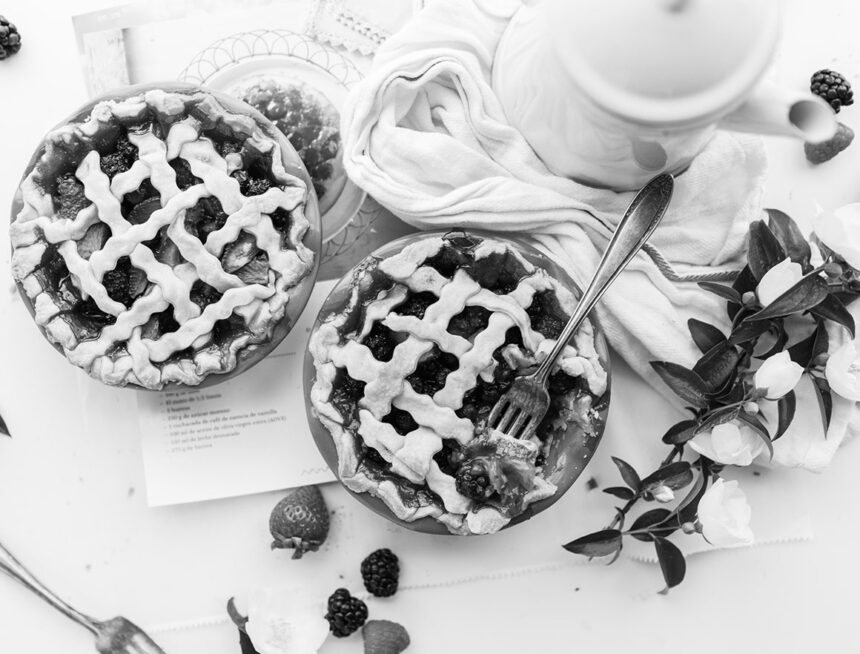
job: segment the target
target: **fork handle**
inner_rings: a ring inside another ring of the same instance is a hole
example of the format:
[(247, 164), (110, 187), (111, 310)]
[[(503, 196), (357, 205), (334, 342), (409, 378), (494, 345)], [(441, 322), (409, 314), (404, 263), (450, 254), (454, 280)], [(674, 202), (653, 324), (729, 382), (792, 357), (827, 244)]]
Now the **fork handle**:
[(95, 620), (81, 613), (67, 604), (46, 587), (15, 558), (10, 551), (0, 544), (0, 570), (27, 588), (56, 609), (74, 621), (86, 628), (94, 634), (99, 631)]
[(555, 345), (534, 374), (534, 378), (541, 384), (545, 383), (551, 369), (573, 335), (605, 291), (647, 241), (662, 219), (672, 197), (674, 182), (672, 175), (665, 173), (652, 178), (635, 196), (615, 230), (603, 255), (576, 308), (561, 333)]

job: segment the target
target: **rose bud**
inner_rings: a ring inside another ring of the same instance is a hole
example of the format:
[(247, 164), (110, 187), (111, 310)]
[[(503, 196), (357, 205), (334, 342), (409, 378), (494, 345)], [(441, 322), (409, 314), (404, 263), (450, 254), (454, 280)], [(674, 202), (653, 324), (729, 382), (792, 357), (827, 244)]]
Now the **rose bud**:
[(793, 262), (787, 258), (766, 272), (760, 281), (756, 290), (759, 300), (763, 306), (767, 306), (797, 283), (804, 275), (800, 264)]
[(804, 371), (803, 367), (792, 360), (788, 351), (783, 351), (766, 359), (756, 371), (753, 380), (755, 387), (764, 394), (767, 399), (775, 400), (780, 398), (793, 389), (799, 381)]

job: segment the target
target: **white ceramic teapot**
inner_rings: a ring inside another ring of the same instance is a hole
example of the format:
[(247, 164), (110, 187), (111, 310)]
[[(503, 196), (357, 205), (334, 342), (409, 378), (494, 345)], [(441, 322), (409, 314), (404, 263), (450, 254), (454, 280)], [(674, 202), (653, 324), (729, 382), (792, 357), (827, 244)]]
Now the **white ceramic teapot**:
[(717, 128), (766, 134), (791, 135), (813, 143), (833, 137), (837, 124), (831, 107), (811, 93), (784, 90), (760, 81), (774, 55), (781, 19), (780, 0), (524, 0), (502, 37), (493, 64), (493, 87), (511, 124), (519, 129), (551, 171), (588, 184), (620, 190), (639, 189), (658, 172), (681, 173), (709, 141)]

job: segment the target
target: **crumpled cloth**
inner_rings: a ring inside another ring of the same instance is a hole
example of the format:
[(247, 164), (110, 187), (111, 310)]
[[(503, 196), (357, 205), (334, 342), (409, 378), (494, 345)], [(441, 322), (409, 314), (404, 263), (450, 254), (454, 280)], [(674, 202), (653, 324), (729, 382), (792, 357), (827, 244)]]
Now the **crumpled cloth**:
[[(526, 233), (541, 250), (558, 260), (581, 286), (588, 280), (616, 224), (634, 195), (592, 188), (550, 173), (519, 132), (510, 126), (490, 85), (495, 48), (519, 1), (435, 0), (379, 49), (366, 79), (352, 92), (342, 113), (346, 171), (356, 183), (403, 220), (420, 228), (476, 228)], [(638, 373), (656, 382), (648, 362), (662, 359), (690, 365), (698, 358), (685, 323), (690, 316), (720, 325), (725, 319), (724, 303), (686, 279), (717, 278), (742, 266), (747, 225), (762, 215), (760, 202), (766, 163), (763, 145), (757, 138), (723, 132), (718, 135), (677, 180), (673, 203), (651, 241), (648, 255), (641, 252), (609, 290), (596, 312), (611, 344)]]
[[(351, 178), (385, 207), (419, 229), (476, 228), (523, 234), (544, 252), (558, 261), (582, 287), (588, 280), (615, 227), (634, 195), (593, 188), (552, 174), (517, 130), (509, 125), (491, 86), (492, 57), (508, 23), (521, 4), (519, 0), (433, 0), (380, 48), (364, 81), (353, 90), (342, 112), (345, 166)], [(656, 376), (648, 362), (661, 359), (691, 366), (701, 355), (690, 338), (686, 321), (692, 316), (728, 330), (724, 301), (696, 286), (695, 281), (724, 278), (743, 266), (749, 222), (764, 217), (761, 205), (763, 182), (767, 165), (763, 142), (757, 137), (719, 131), (704, 150), (677, 179), (673, 202), (650, 242), (612, 286), (595, 310), (611, 345), (629, 365), (678, 407), (679, 401)], [(793, 426), (775, 445), (774, 464), (820, 470), (827, 466), (845, 435), (860, 432), (860, 417), (854, 403), (834, 396), (834, 418), (825, 438), (813, 392), (806, 378), (798, 388), (798, 410)]]

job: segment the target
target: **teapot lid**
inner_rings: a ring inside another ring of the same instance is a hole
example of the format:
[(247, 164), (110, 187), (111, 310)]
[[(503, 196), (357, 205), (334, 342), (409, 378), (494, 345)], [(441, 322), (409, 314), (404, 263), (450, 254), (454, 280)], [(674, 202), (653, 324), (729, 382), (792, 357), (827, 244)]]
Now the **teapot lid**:
[(586, 94), (604, 108), (624, 118), (651, 125), (687, 123), (713, 120), (738, 105), (759, 80), (772, 58), (777, 42), (781, 15), (779, 0), (529, 0), (533, 10), (546, 9), (547, 29), (561, 62)]

